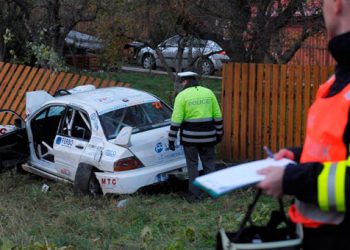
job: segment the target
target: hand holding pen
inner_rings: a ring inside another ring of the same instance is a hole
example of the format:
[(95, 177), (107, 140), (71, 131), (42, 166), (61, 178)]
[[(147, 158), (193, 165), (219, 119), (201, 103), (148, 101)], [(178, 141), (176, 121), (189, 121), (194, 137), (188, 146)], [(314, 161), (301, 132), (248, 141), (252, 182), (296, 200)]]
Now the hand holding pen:
[[(270, 166), (259, 170), (258, 169), (257, 173), (266, 177), (260, 182), (257, 185), (258, 188), (264, 191), (266, 194), (276, 198), (280, 197), (283, 193), (282, 182), (283, 177), (285, 168), (283, 167)], [(283, 158), (284, 152), (283, 150), (291, 152), (290, 150), (284, 149), (279, 151), (274, 155), (270, 149), (266, 146), (262, 147), (266, 153), (269, 157), (270, 158), (278, 160), (279, 159)]]
[(285, 148), (279, 150), (277, 153), (273, 154), (271, 150), (266, 146), (263, 147), (263, 148), (266, 153), (270, 159), (271, 158), (272, 158), (276, 160), (280, 160), (280, 159), (284, 158), (292, 160), (295, 160), (294, 153), (291, 151)]
[(268, 156), (268, 157), (273, 159), (274, 157), (274, 155), (270, 149), (266, 146), (263, 147), (263, 148), (266, 153)]

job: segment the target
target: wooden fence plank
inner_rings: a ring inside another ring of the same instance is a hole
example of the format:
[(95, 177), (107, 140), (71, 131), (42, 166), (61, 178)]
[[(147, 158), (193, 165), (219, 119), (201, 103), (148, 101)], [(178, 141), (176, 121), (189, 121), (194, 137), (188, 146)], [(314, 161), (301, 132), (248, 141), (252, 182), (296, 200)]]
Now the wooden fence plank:
[(328, 69), (328, 78), (329, 78), (334, 74), (335, 68), (334, 66), (329, 66), (327, 67)]
[(295, 122), (296, 122), (295, 126), (294, 145), (297, 146), (302, 144), (302, 140), (301, 136), (302, 134), (301, 130), (303, 121), (302, 122), (303, 112), (302, 108), (303, 96), (302, 90), (303, 82), (303, 77), (301, 64), (296, 67), (296, 77), (297, 75), (296, 82), (296, 93), (294, 101), (296, 103), (295, 108), (296, 108), (295, 113)]
[(248, 158), (250, 159), (254, 159), (255, 155), (255, 142), (254, 138), (255, 128), (255, 107), (254, 103), (256, 102), (255, 98), (256, 76), (256, 64), (250, 64), (249, 67), (249, 80), (248, 78), (249, 85), (247, 85), (248, 93), (248, 104), (249, 102), (248, 109), (248, 134), (247, 138), (248, 152)]
[(54, 82), (58, 75), (58, 73), (56, 72), (52, 72), (49, 76), (48, 82), (45, 85), (43, 89), (44, 90), (49, 93), (50, 90)]
[(26, 82), (30, 82), (31, 83), (30, 86), (33, 86), (32, 91), (37, 89), (38, 83), (39, 85), (40, 80), (43, 76), (45, 72), (46, 71), (42, 68), (40, 69), (36, 68), (33, 68), (34, 72), (35, 72), (34, 79), (33, 79), (28, 80), (27, 78)]
[[(222, 91), (221, 92), (221, 98), (219, 102), (221, 108), (222, 116), (224, 117), (225, 106), (224, 105), (225, 99), (225, 95), (226, 87), (225, 89), (226, 84), (228, 87), (227, 80), (227, 76), (226, 72), (232, 68), (233, 67), (225, 67), (225, 65), (222, 69), (223, 72), (225, 72), (225, 75), (222, 76), (221, 87)], [(225, 138), (224, 136), (222, 140), (223, 143), (220, 143), (219, 146), (220, 148), (219, 153), (219, 157), (225, 161), (231, 159), (231, 155), (226, 152), (225, 149), (231, 141), (227, 142), (224, 142)], [(227, 120), (223, 119), (223, 127), (225, 121), (229, 120), (231, 119), (227, 118), (225, 119)], [(117, 84), (117, 87), (119, 87), (119, 81)], [(232, 128), (232, 124), (230, 127)]]
[(51, 87), (49, 88), (48, 93), (52, 95), (56, 94), (55, 93), (58, 89), (63, 80), (64, 77), (66, 73), (64, 72), (60, 72), (62, 73), (59, 73), (56, 79), (53, 83)]
[(279, 123), (278, 144), (278, 148), (277, 150), (285, 147), (286, 131), (286, 111), (287, 113), (286, 104), (286, 90), (287, 70), (287, 66), (285, 65), (281, 65), (281, 71), (279, 89)]
[(108, 82), (108, 80), (105, 80), (101, 83), (100, 87), (103, 88), (107, 87), (108, 85), (109, 80)]
[(329, 77), (328, 68), (329, 67), (322, 67), (321, 72), (321, 83), (323, 83), (327, 81)]
[(255, 140), (257, 151), (256, 159), (257, 158), (258, 159), (262, 157), (262, 150), (258, 150), (263, 148), (262, 141), (262, 125), (263, 105), (263, 88), (264, 84), (263, 80), (264, 74), (264, 65), (262, 64), (258, 64), (256, 89), (257, 89), (256, 109), (256, 127)]
[(67, 73), (65, 77), (63, 82), (60, 84), (59, 88), (62, 89), (67, 89), (67, 87), (69, 83), (72, 79), (73, 75), (72, 73)]
[(26, 100), (25, 98), (26, 92), (32, 91), (36, 89), (39, 81), (45, 71), (42, 69), (38, 70), (38, 68), (34, 67), (29, 75), (29, 76), (25, 81), (25, 85), (27, 85), (27, 90), (23, 90), (22, 98), (21, 99), (17, 105), (19, 106), (16, 109), (18, 114), (22, 115), (22, 117), (25, 117), (25, 113), (24, 115), (25, 109)]
[(94, 80), (94, 77), (90, 76), (87, 80), (85, 84), (93, 84)]
[(1, 91), (0, 102), (0, 107), (4, 107), (6, 102), (7, 101), (10, 94), (10, 93), (15, 85), (24, 67), (23, 65), (19, 65), (17, 68), (17, 64), (15, 68), (11, 67), (12, 69), (12, 70), (10, 69), (9, 73), (6, 77), (4, 83), (8, 82), (9, 83), (2, 87)]
[(266, 146), (270, 145), (270, 113), (271, 93), (271, 65), (265, 65), (265, 69), (264, 88), (264, 101), (263, 106), (264, 104), (263, 113), (263, 141)]
[(112, 80), (112, 81), (109, 82), (108, 86), (111, 87), (116, 87), (117, 86), (117, 82)]
[[(10, 67), (8, 71), (7, 72), (3, 72), (5, 73), (2, 79), (4, 79), (1, 82), (1, 90), (2, 94), (3, 94), (9, 83), (11, 78), (12, 78), (13, 75), (17, 68), (17, 65), (13, 64), (14, 65), (10, 65)], [(3, 103), (0, 103), (0, 107), (2, 104)]]
[(7, 109), (12, 109), (12, 105), (16, 100), (16, 95), (18, 100), (21, 96), (19, 92), (21, 87), (22, 87), (24, 81), (31, 69), (30, 67), (25, 67), (22, 73), (18, 74), (19, 78), (16, 84), (15, 82), (11, 88), (9, 95), (6, 100), (6, 101), (3, 105), (4, 108)]
[[(241, 160), (247, 158), (247, 138), (246, 134), (247, 122), (247, 112), (241, 112), (241, 116), (240, 127), (245, 129), (240, 129), (240, 154)], [(248, 88), (248, 64), (244, 63), (243, 65), (242, 63), (242, 73), (241, 94), (241, 103), (243, 110), (247, 110), (247, 106), (248, 104), (247, 100)]]
[(36, 90), (43, 90), (48, 79), (51, 74), (51, 72), (47, 70), (48, 71), (45, 71), (43, 76), (40, 80), (39, 84), (37, 86)]
[(102, 81), (102, 80), (98, 78), (98, 80), (97, 78), (94, 82), (95, 87), (98, 88), (99, 88)]
[(5, 85), (4, 79), (7, 73), (11, 66), (11, 64), (5, 64), (1, 70), (0, 77), (0, 86), (1, 90), (3, 89), (3, 85)]
[(66, 88), (69, 89), (70, 89), (78, 85), (79, 78), (80, 76), (76, 74), (74, 74), (72, 79), (69, 83)]
[(86, 83), (87, 77), (88, 76), (81, 76), (81, 78), (79, 80), (78, 84), (75, 86), (74, 87), (81, 85), (84, 85)]
[(288, 98), (287, 96), (288, 101), (287, 114), (287, 145), (285, 146), (289, 147), (294, 146), (293, 141), (294, 124), (295, 120), (294, 113), (294, 97), (295, 99), (294, 92), (295, 94), (294, 87), (294, 80), (295, 68), (292, 64), (288, 69), (288, 85), (287, 90)]
[[(1, 104), (0, 107), (3, 108), (8, 108), (9, 103), (13, 101), (9, 99), (10, 94), (14, 92), (13, 90), (17, 85), (18, 80), (24, 68), (24, 66), (23, 65), (19, 65), (12, 75), (9, 75), (9, 74), (5, 77), (9, 80), (8, 84), (2, 86), (4, 87), (1, 89), (0, 104)], [(12, 115), (8, 114), (4, 116), (3, 115), (0, 121), (0, 124), (5, 124), (3, 120), (8, 121), (10, 118), (11, 120)], [(9, 73), (11, 71), (10, 69)]]
[[(30, 75), (28, 76), (31, 70), (31, 67), (26, 66), (28, 67), (25, 67), (17, 83), (17, 87), (13, 89), (12, 90), (9, 97), (8, 98), (8, 102), (4, 105), (5, 107), (6, 108), (14, 111), (20, 115), (22, 114), (18, 110), (18, 104), (22, 101), (23, 97), (24, 94), (29, 84), (24, 80), (32, 76)], [(8, 116), (4, 118), (3, 124), (7, 124), (10, 120), (10, 116)]]
[(223, 137), (223, 141), (222, 145), (225, 145), (222, 149), (222, 157), (225, 159), (230, 159), (231, 157), (232, 139), (231, 135), (233, 126), (232, 122), (233, 110), (232, 104), (233, 86), (234, 82), (233, 81), (233, 70), (234, 68), (232, 63), (230, 67), (226, 67), (225, 70), (225, 75), (223, 80), (222, 83), (226, 86), (225, 91), (222, 91), (222, 106), (221, 104), (223, 118), (224, 117), (225, 117), (223, 127), (224, 125), (224, 130), (225, 136)]
[(278, 108), (279, 102), (278, 104), (279, 98), (278, 86), (279, 84), (279, 65), (275, 64), (274, 66), (273, 64), (273, 71), (271, 95), (271, 129), (270, 136), (271, 140), (269, 145), (270, 145), (272, 151), (275, 152), (277, 151), (277, 142), (278, 122)]
[(316, 95), (318, 88), (319, 85), (321, 80), (320, 79), (320, 68), (318, 66), (314, 65), (313, 70), (313, 77), (312, 94), (312, 99), (313, 101), (316, 96)]
[(311, 69), (310, 65), (305, 65), (303, 75), (304, 73), (304, 80), (303, 99), (304, 103), (303, 104), (303, 116), (302, 121), (303, 119), (302, 126), (301, 130), (302, 132), (302, 138), (305, 138), (306, 124), (306, 120), (308, 111), (310, 106), (311, 100)]
[(234, 69), (233, 96), (233, 128), (232, 134), (233, 132), (232, 153), (232, 158), (235, 160), (240, 159), (240, 141), (239, 143), (240, 119), (241, 109), (240, 102), (240, 98), (241, 80), (240, 82), (241, 76), (241, 64), (236, 63), (232, 65), (234, 65)]

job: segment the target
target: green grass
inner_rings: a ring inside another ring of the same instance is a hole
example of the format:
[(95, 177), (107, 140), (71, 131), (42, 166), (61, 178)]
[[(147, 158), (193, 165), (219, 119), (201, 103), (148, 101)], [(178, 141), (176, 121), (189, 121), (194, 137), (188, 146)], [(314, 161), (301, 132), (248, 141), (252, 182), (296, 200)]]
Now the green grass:
[[(158, 185), (145, 192), (138, 192), (132, 195), (112, 196), (92, 198), (73, 195), (72, 185), (52, 182), (30, 174), (20, 174), (7, 172), (0, 175), (0, 250), (9, 249), (132, 249), (213, 249), (215, 245), (215, 236), (219, 228), (223, 227), (229, 231), (236, 230), (255, 191), (251, 189), (240, 190), (214, 200), (209, 198), (200, 203), (190, 204), (183, 199), (183, 195), (186, 188), (183, 183)], [(173, 83), (165, 76), (137, 73), (119, 73), (113, 76), (117, 80), (130, 83), (132, 87), (148, 91), (166, 100), (173, 87)], [(278, 205), (265, 196), (263, 202), (259, 203), (253, 218), (258, 223), (266, 220), (272, 208)], [(220, 94), (221, 81), (202, 81), (203, 85), (208, 86), (216, 92)], [(117, 208), (118, 201), (126, 198), (128, 202), (125, 207)], [(41, 188), (44, 183), (50, 185), (50, 190), (46, 193), (41, 192)], [(177, 185), (183, 188), (173, 188)]]
[[(0, 249), (46, 249), (50, 246), (54, 249), (92, 249), (213, 249), (215, 245), (215, 235), (219, 227), (223, 227), (229, 230), (236, 230), (246, 209), (247, 202), (251, 200), (255, 191), (249, 189), (238, 191), (215, 200), (208, 198), (199, 203), (189, 204), (182, 197), (182, 192), (165, 192), (166, 185), (152, 187), (153, 193), (147, 192), (141, 192), (131, 195), (99, 197), (95, 198), (78, 196), (73, 196), (72, 185), (48, 181), (29, 174), (15, 174), (5, 173), (0, 176)], [(272, 207), (276, 205), (264, 196), (265, 202), (260, 203), (254, 216), (254, 220), (258, 222), (265, 221)], [(117, 208), (118, 201), (126, 198), (128, 202), (125, 207)], [(44, 183), (50, 185), (50, 190), (46, 193), (41, 192), (41, 187)]]

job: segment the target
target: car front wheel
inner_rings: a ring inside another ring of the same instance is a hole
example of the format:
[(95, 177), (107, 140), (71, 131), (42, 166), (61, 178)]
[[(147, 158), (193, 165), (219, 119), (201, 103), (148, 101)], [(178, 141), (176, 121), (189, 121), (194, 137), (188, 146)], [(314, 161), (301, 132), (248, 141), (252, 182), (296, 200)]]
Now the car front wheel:
[(210, 59), (206, 58), (201, 58), (200, 60), (199, 58), (197, 65), (197, 69), (198, 73), (202, 74), (203, 75), (212, 75), (214, 72), (214, 66)]
[(143, 68), (148, 69), (154, 69), (156, 68), (155, 59), (153, 55), (151, 54), (147, 54), (143, 56), (142, 60), (142, 64)]
[(101, 194), (102, 192), (101, 188), (93, 170), (93, 167), (89, 165), (85, 164), (80, 164), (77, 170), (74, 183), (74, 192), (75, 194), (79, 194), (95, 196)]

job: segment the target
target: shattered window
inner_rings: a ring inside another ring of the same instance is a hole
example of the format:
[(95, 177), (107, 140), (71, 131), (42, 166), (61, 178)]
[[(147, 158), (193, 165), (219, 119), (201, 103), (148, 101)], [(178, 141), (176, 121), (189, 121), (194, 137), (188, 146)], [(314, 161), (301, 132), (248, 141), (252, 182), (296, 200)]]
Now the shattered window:
[(106, 135), (107, 139), (111, 139), (116, 138), (119, 132), (123, 127), (128, 126), (133, 128), (133, 133), (135, 133), (152, 129), (159, 127), (165, 126), (170, 124), (171, 111), (166, 105), (159, 101), (155, 101), (157, 102), (146, 103), (139, 105), (132, 106), (121, 109), (115, 110), (99, 116), (103, 128)]

